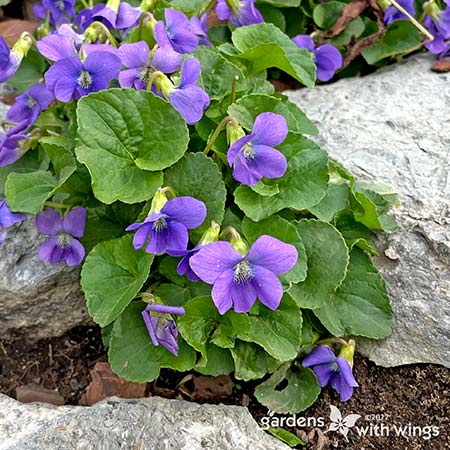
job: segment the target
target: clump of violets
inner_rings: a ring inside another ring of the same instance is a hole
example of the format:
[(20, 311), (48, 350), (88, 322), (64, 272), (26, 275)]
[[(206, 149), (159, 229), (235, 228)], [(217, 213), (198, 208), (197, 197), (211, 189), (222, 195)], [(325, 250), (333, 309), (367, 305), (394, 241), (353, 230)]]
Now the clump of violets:
[(43, 0), (42, 2), (35, 4), (33, 8), (33, 12), (36, 16), (38, 18), (42, 20), (46, 19), (47, 15), (49, 18), (49, 22), (51, 25), (55, 25), (63, 23), (69, 18), (73, 17), (75, 14), (75, 0)]
[(24, 152), (21, 148), (23, 141), (30, 139), (28, 135), (24, 134), (30, 123), (26, 120), (19, 123), (12, 128), (8, 129), (6, 133), (0, 134), (0, 167), (4, 167), (14, 163), (23, 156)]
[(178, 341), (178, 330), (175, 322), (170, 315), (184, 315), (185, 311), (183, 307), (168, 306), (163, 304), (156, 304), (150, 303), (142, 312), (142, 316), (153, 344), (156, 346), (161, 345), (174, 355), (177, 356), (179, 348)]
[(227, 159), (230, 166), (233, 170), (233, 177), (238, 181), (247, 185), (253, 185), (259, 182), (263, 177), (270, 178), (278, 178), (284, 175), (287, 169), (287, 162), (284, 155), (272, 147), (282, 143), (287, 138), (288, 130), (286, 119), (281, 115), (268, 112), (260, 114), (256, 117), (251, 134), (242, 137), (232, 144), (227, 153)]
[(340, 395), (340, 400), (344, 402), (350, 399), (353, 393), (353, 389), (358, 386), (352, 372), (353, 358), (355, 346), (354, 341), (350, 341), (349, 343), (342, 346), (339, 356), (337, 357), (331, 348), (325, 345), (319, 345), (303, 359), (302, 364), (305, 367), (311, 367), (314, 372), (321, 387), (326, 387), (329, 383)]
[(25, 214), (11, 212), (5, 200), (1, 200), (0, 203), (0, 246), (6, 238), (7, 234), (6, 229), (12, 226), (25, 220), (26, 216)]
[(146, 251), (151, 254), (162, 254), (166, 252), (170, 254), (171, 251), (186, 251), (189, 239), (188, 230), (197, 228), (204, 222), (207, 212), (204, 203), (192, 197), (177, 197), (167, 200), (166, 193), (168, 188), (163, 188), (156, 193), (152, 203), (150, 212), (146, 219), (142, 222), (135, 223), (126, 228), (126, 231), (136, 231), (133, 240), (133, 244), (136, 250), (141, 249), (147, 242)]
[(40, 246), (38, 253), (41, 260), (54, 264), (60, 263), (64, 261), (70, 266), (77, 266), (83, 261), (85, 254), (85, 248), (79, 240), (84, 234), (87, 212), (85, 208), (78, 207), (68, 212), (61, 218), (61, 214), (54, 210), (45, 210), (36, 216), (36, 225), (37, 229), (40, 233), (48, 236), (49, 238), (45, 243)]
[(221, 20), (228, 20), (236, 26), (245, 26), (253, 24), (262, 23), (264, 20), (262, 15), (255, 6), (255, 0), (217, 0), (216, 11), (217, 17)]
[(336, 71), (342, 67), (343, 61), (341, 54), (337, 48), (330, 44), (324, 44), (316, 47), (313, 39), (308, 35), (298, 35), (291, 40), (300, 48), (305, 48), (313, 54), (317, 70), (316, 75), (318, 80), (325, 82), (330, 80), (334, 75)]
[(99, 21), (106, 25), (108, 28), (112, 28), (118, 30), (125, 30), (135, 25), (138, 21), (142, 12), (139, 8), (133, 7), (129, 3), (118, 0), (110, 0), (101, 8), (96, 8), (92, 13), (84, 25), (88, 25), (95, 21)]
[[(288, 272), (295, 266), (298, 258), (298, 252), (294, 246), (267, 235), (261, 235), (246, 253), (244, 244), (240, 238), (234, 239), (234, 247), (230, 242), (220, 241), (211, 243), (203, 247), (190, 258), (190, 267), (202, 281), (213, 285), (212, 298), (220, 314), (224, 314), (232, 308), (239, 313), (248, 313), (257, 299), (271, 310), (277, 309), (283, 295), (283, 289), (278, 276)], [(234, 248), (239, 248), (240, 252)]]
[[(408, 18), (404, 13), (397, 9), (394, 5), (390, 5), (384, 12), (384, 21), (386, 25), (388, 25), (397, 20), (408, 19)], [(414, 0), (398, 0), (398, 2), (410, 15), (415, 16)]]

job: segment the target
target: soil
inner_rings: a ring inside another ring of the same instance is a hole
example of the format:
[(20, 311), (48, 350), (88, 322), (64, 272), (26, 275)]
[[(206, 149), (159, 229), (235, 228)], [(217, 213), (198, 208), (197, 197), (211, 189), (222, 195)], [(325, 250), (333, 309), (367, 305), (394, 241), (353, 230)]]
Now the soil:
[[(313, 450), (337, 449), (346, 450), (439, 450), (450, 449), (450, 369), (431, 365), (417, 365), (394, 368), (379, 368), (363, 357), (356, 356), (354, 371), (360, 386), (350, 401), (342, 404), (335, 392), (329, 388), (324, 389), (318, 401), (306, 411), (296, 416), (298, 428), (288, 421), (283, 426), (307, 442), (305, 448)], [(36, 385), (56, 391), (64, 398), (66, 404), (85, 404), (86, 389), (91, 381), (91, 371), (96, 363), (107, 360), (99, 329), (91, 327), (79, 327), (59, 338), (45, 339), (32, 343), (21, 337), (13, 337), (0, 343), (0, 392), (15, 397), (17, 386)], [(247, 383), (227, 377), (204, 377), (194, 373), (182, 374), (164, 369), (157, 381), (148, 385), (148, 394), (200, 402), (233, 404), (247, 406), (257, 421), (269, 416), (267, 409), (256, 402), (252, 395), (256, 382)], [(349, 414), (357, 414), (361, 416), (348, 434), (348, 441), (335, 430), (324, 434), (329, 424), (330, 404), (339, 408), (344, 418)], [(276, 416), (278, 421), (287, 420), (289, 416)], [(395, 436), (400, 429), (406, 436)], [(367, 436), (358, 435), (366, 428)], [(307, 421), (309, 426), (303, 426), (302, 420)], [(427, 440), (429, 431), (431, 438)]]

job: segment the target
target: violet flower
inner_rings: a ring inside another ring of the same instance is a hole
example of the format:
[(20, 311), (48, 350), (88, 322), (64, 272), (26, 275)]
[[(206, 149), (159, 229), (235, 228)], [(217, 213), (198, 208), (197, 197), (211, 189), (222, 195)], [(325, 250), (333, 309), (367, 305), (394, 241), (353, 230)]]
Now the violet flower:
[(237, 26), (243, 26), (265, 22), (261, 14), (255, 6), (255, 0), (217, 0), (216, 11), (217, 17), (221, 20), (228, 20)]
[(25, 220), (26, 216), (25, 214), (17, 213), (12, 213), (9, 208), (5, 200), (1, 200), (0, 203), (0, 245), (4, 242), (7, 234), (6, 229), (12, 226)]
[(202, 224), (206, 217), (207, 212), (204, 203), (191, 197), (177, 197), (167, 201), (159, 211), (152, 212), (142, 223), (135, 223), (126, 228), (126, 231), (130, 231), (137, 230), (134, 237), (133, 242), (134, 248), (137, 250), (143, 247), (147, 241), (146, 252), (153, 254), (161, 254), (165, 252), (186, 250), (189, 238), (188, 229), (193, 229)]
[[(178, 345), (178, 330), (174, 320), (170, 318), (169, 314), (184, 315), (185, 311), (183, 307), (177, 307), (160, 304), (148, 304), (146, 308), (142, 312), (142, 316), (152, 341), (153, 345), (157, 346), (161, 344), (163, 346), (170, 352), (176, 356), (178, 355), (179, 346)], [(151, 312), (157, 313), (152, 315)]]
[(35, 4), (33, 8), (33, 12), (39, 19), (44, 20), (48, 13), (50, 18), (50, 24), (54, 25), (60, 23), (65, 20), (63, 16), (69, 17), (73, 17), (75, 14), (75, 0), (44, 0), (40, 3)]
[(311, 367), (314, 372), (321, 387), (324, 387), (329, 384), (340, 394), (340, 400), (344, 402), (350, 399), (353, 393), (353, 388), (359, 386), (352, 373), (352, 369), (349, 362), (344, 357), (336, 357), (335, 353), (327, 346), (323, 345), (319, 345), (303, 359), (302, 364), (305, 367)]
[(272, 147), (281, 144), (285, 139), (288, 133), (287, 123), (284, 117), (275, 113), (266, 112), (257, 116), (251, 134), (238, 139), (229, 149), (227, 155), (228, 164), (233, 168), (233, 177), (238, 181), (247, 185), (253, 185), (259, 182), (263, 177), (272, 178), (278, 178), (284, 175), (287, 169), (287, 162), (285, 156), (279, 151)]
[(121, 66), (121, 60), (111, 52), (93, 52), (87, 56), (86, 60), (82, 62), (76, 57), (69, 57), (58, 60), (45, 74), (44, 76), (47, 87), (59, 101), (68, 102), (73, 99), (77, 99), (91, 92), (96, 92), (108, 88), (109, 82), (118, 76)]
[(190, 258), (190, 265), (195, 274), (206, 283), (213, 285), (212, 298), (220, 314), (223, 314), (233, 307), (235, 312), (242, 313), (248, 313), (258, 297), (260, 302), (272, 310), (278, 309), (283, 293), (283, 289), (278, 276), (291, 270), (297, 262), (298, 254), (294, 246), (267, 235), (262, 235), (253, 244), (246, 256), (243, 256), (235, 250), (229, 242), (221, 241), (210, 243), (202, 248)]
[(317, 69), (317, 78), (321, 81), (329, 81), (337, 70), (342, 67), (343, 61), (341, 54), (337, 48), (330, 44), (319, 45), (316, 49), (313, 39), (308, 35), (298, 35), (291, 40), (300, 48), (304, 48), (313, 53), (314, 58)]
[(99, 3), (90, 8), (86, 8), (80, 11), (74, 19), (73, 23), (77, 28), (79, 33), (84, 33), (89, 26), (94, 21), (93, 17), (95, 17), (98, 12), (102, 11), (105, 7), (105, 3)]
[(19, 66), (21, 61), (10, 49), (4, 38), (0, 35), (0, 82), (5, 82), (15, 74)]
[(54, 264), (60, 263), (65, 260), (69, 266), (76, 266), (80, 264), (84, 258), (85, 254), (85, 250), (82, 244), (77, 238), (81, 238), (84, 234), (87, 211), (85, 208), (76, 208), (65, 214), (63, 218), (56, 210), (45, 210), (36, 216), (36, 227), (39, 232), (50, 237), (45, 243), (40, 246), (38, 253), (41, 260)]
[(34, 123), (41, 112), (48, 108), (54, 97), (48, 90), (45, 85), (41, 83), (33, 86), (17, 97), (13, 106), (8, 110), (7, 117), (10, 120), (14, 122), (19, 122), (26, 121), (30, 124)]
[(203, 89), (196, 85), (200, 74), (201, 67), (199, 61), (194, 58), (187, 58), (184, 62), (181, 74), (181, 83), (177, 88), (173, 88), (169, 93), (168, 98), (169, 102), (181, 113), (187, 124), (192, 125), (196, 123), (202, 118), (204, 110), (209, 106), (210, 100), (208, 95)]
[(125, 30), (134, 26), (138, 21), (142, 13), (140, 9), (132, 6), (125, 2), (118, 2), (115, 0), (109, 2), (101, 9), (96, 10), (89, 19), (90, 23), (96, 21), (100, 21), (105, 24), (108, 28), (112, 28), (118, 30)]
[[(388, 25), (397, 20), (404, 19), (408, 19), (408, 17), (400, 11), (393, 5), (391, 5), (385, 10), (384, 15), (384, 21), (386, 25)], [(398, 0), (398, 3), (409, 13), (413, 16), (415, 16), (414, 0)]]
[(198, 38), (190, 29), (190, 22), (186, 15), (181, 12), (173, 9), (165, 9), (164, 13), (165, 17), (165, 24), (163, 21), (159, 21), (155, 24), (154, 31), (155, 39), (159, 46), (164, 47), (171, 46), (173, 50), (179, 53), (190, 53), (194, 51), (198, 44)]
[(212, 43), (208, 39), (207, 35), (208, 29), (207, 19), (207, 15), (205, 12), (200, 18), (193, 16), (190, 20), (189, 27), (191, 32), (195, 34), (198, 40), (198, 44), (201, 45), (212, 46)]
[(174, 51), (171, 47), (158, 47), (154, 54), (151, 58), (150, 55), (150, 49), (145, 41), (128, 44), (122, 44), (119, 50), (119, 55), (123, 64), (127, 69), (119, 73), (119, 82), (121, 87), (135, 87), (136, 89), (145, 90), (152, 75), (156, 70), (166, 74), (170, 74), (179, 70), (181, 63), (182, 55)]
[(441, 11), (440, 10), (436, 13), (425, 17), (423, 24), (434, 37), (433, 41), (426, 43), (425, 46), (430, 52), (436, 54), (440, 58), (447, 56), (450, 51), (450, 45), (446, 42), (450, 37), (450, 0), (444, 0), (446, 4), (445, 10)]
[(18, 123), (14, 127), (9, 129), (6, 133), (0, 135), (0, 167), (4, 167), (12, 164), (22, 157), (23, 153), (20, 150), (20, 145), (22, 141), (29, 139), (29, 136), (25, 135), (24, 132), (29, 127), (29, 122), (25, 120), (25, 121)]

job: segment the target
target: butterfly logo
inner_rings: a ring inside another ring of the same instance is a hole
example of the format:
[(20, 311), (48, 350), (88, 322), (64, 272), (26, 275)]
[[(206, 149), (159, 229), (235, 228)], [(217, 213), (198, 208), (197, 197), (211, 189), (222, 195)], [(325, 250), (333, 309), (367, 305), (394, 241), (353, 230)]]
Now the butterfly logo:
[(361, 415), (355, 414), (350, 414), (343, 418), (341, 412), (336, 406), (330, 405), (331, 410), (330, 415), (331, 424), (326, 432), (333, 431), (339, 431), (347, 440), (347, 434), (348, 436), (349, 429), (353, 427), (358, 419), (361, 418)]

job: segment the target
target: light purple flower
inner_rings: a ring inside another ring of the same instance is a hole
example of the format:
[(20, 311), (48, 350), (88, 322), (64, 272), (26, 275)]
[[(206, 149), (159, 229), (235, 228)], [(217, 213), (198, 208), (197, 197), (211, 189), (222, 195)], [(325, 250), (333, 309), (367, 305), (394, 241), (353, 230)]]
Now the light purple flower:
[(7, 117), (10, 120), (14, 122), (19, 122), (26, 121), (30, 124), (34, 123), (40, 113), (48, 107), (52, 101), (54, 97), (48, 90), (44, 84), (36, 84), (17, 97), (13, 106), (8, 110)]
[(25, 121), (19, 123), (5, 133), (0, 135), (0, 167), (4, 167), (12, 164), (22, 157), (23, 153), (20, 150), (20, 142), (29, 138), (30, 137), (24, 134), (29, 125), (29, 122), (25, 120)]
[(10, 227), (25, 220), (26, 216), (25, 214), (17, 213), (12, 213), (9, 208), (5, 200), (1, 200), (0, 203), (0, 245), (4, 242), (7, 234), (5, 230)]
[(203, 89), (196, 85), (200, 74), (201, 67), (199, 61), (194, 58), (187, 58), (184, 62), (181, 74), (181, 81), (180, 85), (169, 93), (169, 101), (181, 114), (187, 123), (190, 125), (197, 123), (203, 116), (203, 111), (209, 106), (210, 100), (208, 95)]
[(71, 18), (75, 15), (75, 0), (44, 0), (40, 3), (35, 4), (33, 8), (33, 12), (38, 18), (42, 20), (46, 18), (47, 14), (50, 14), (50, 23), (52, 25), (61, 23), (65, 20), (64, 16)]
[(39, 249), (38, 253), (41, 260), (54, 264), (60, 263), (65, 260), (69, 266), (76, 266), (80, 264), (84, 258), (85, 254), (85, 250), (82, 244), (77, 238), (81, 238), (84, 234), (87, 211), (85, 208), (75, 208), (67, 213), (63, 218), (56, 210), (45, 210), (36, 216), (36, 226), (38, 231), (43, 234), (50, 237)]
[(213, 285), (212, 298), (220, 314), (223, 314), (233, 307), (237, 313), (247, 313), (258, 298), (264, 305), (273, 310), (278, 309), (283, 293), (283, 289), (278, 275), (288, 272), (295, 266), (298, 256), (296, 248), (268, 235), (262, 235), (254, 242), (247, 255), (243, 256), (235, 250), (229, 242), (221, 241), (210, 243), (202, 248), (190, 258), (190, 265), (195, 274), (206, 283)]
[(220, 20), (228, 20), (232, 23), (238, 26), (243, 26), (260, 23), (264, 21), (263, 17), (255, 6), (255, 0), (229, 0), (228, 2), (225, 0), (217, 0), (216, 12), (217, 16)]
[(151, 76), (156, 70), (166, 74), (170, 74), (179, 70), (181, 63), (182, 55), (174, 51), (171, 47), (157, 48), (152, 58), (150, 52), (148, 45), (145, 41), (128, 44), (122, 44), (119, 50), (119, 55), (123, 64), (127, 69), (119, 73), (119, 82), (121, 87), (134, 87), (137, 89), (145, 90)]
[(253, 185), (259, 182), (263, 177), (272, 178), (278, 178), (284, 175), (287, 169), (287, 162), (285, 156), (279, 151), (272, 147), (281, 144), (285, 139), (288, 133), (287, 123), (284, 117), (273, 113), (267, 112), (258, 115), (254, 123), (252, 133), (239, 139), (232, 145), (228, 151), (227, 156), (228, 163), (233, 169), (233, 177), (238, 181), (247, 185)]
[(434, 37), (433, 41), (427, 43), (425, 47), (431, 52), (438, 55), (438, 58), (442, 58), (446, 56), (450, 53), (450, 45), (446, 42), (450, 37), (450, 0), (445, 0), (446, 6), (445, 10), (441, 11), (437, 14), (432, 16), (428, 15), (425, 18), (423, 24)]
[(190, 29), (190, 22), (186, 15), (179, 11), (172, 9), (165, 9), (164, 13), (165, 17), (165, 23), (162, 21), (157, 22), (154, 28), (155, 39), (159, 46), (164, 47), (171, 46), (173, 50), (179, 53), (190, 53), (194, 51), (198, 44), (198, 38)]
[(10, 50), (8, 45), (5, 40), (1, 35), (0, 38), (0, 82), (6, 81), (13, 76), (16, 72), (21, 62), (14, 52)]
[(340, 400), (344, 402), (350, 399), (353, 393), (353, 388), (359, 386), (352, 373), (352, 369), (348, 361), (344, 358), (340, 357), (336, 357), (335, 353), (328, 347), (324, 345), (319, 345), (303, 359), (302, 364), (305, 367), (311, 367), (314, 372), (321, 387), (324, 387), (329, 384), (340, 394)]
[(80, 97), (89, 93), (107, 89), (110, 81), (118, 76), (121, 66), (121, 60), (111, 52), (93, 52), (87, 56), (86, 60), (82, 62), (76, 57), (69, 57), (58, 60), (46, 73), (44, 76), (47, 87), (59, 101), (68, 102), (73, 99), (79, 99)]
[(159, 212), (153, 212), (141, 223), (135, 223), (126, 228), (126, 231), (130, 231), (137, 230), (133, 240), (133, 244), (136, 250), (142, 248), (147, 242), (146, 251), (152, 254), (161, 254), (165, 252), (186, 250), (189, 238), (188, 229), (193, 229), (202, 224), (206, 217), (207, 212), (204, 203), (191, 197), (176, 197), (166, 202)]
[[(407, 19), (409, 18), (400, 11), (393, 5), (391, 5), (385, 10), (384, 17), (384, 22), (388, 25), (397, 20), (403, 19)], [(398, 3), (409, 13), (413, 16), (415, 16), (414, 0), (398, 0)]]
[(125, 30), (134, 26), (138, 21), (142, 13), (140, 9), (132, 6), (125, 2), (120, 2), (117, 11), (106, 4), (104, 8), (100, 9), (93, 13), (89, 19), (91, 22), (96, 21), (100, 21), (105, 24), (108, 28), (112, 28), (118, 30)]
[[(160, 304), (149, 304), (142, 312), (142, 316), (152, 341), (153, 345), (157, 346), (161, 344), (163, 346), (170, 352), (176, 356), (178, 355), (178, 330), (174, 320), (170, 318), (169, 314), (184, 315), (185, 311), (183, 307), (177, 307)], [(153, 312), (156, 314), (151, 314)]]
[(193, 16), (190, 20), (189, 28), (191, 32), (197, 36), (199, 45), (212, 46), (212, 43), (208, 40), (207, 35), (208, 30), (207, 15), (205, 12), (200, 18)]
[(330, 44), (325, 44), (315, 48), (315, 44), (312, 38), (308, 35), (298, 35), (291, 40), (300, 48), (304, 48), (313, 53), (314, 58), (317, 69), (317, 78), (321, 81), (329, 81), (337, 70), (342, 67), (343, 61), (341, 54), (337, 48)]

